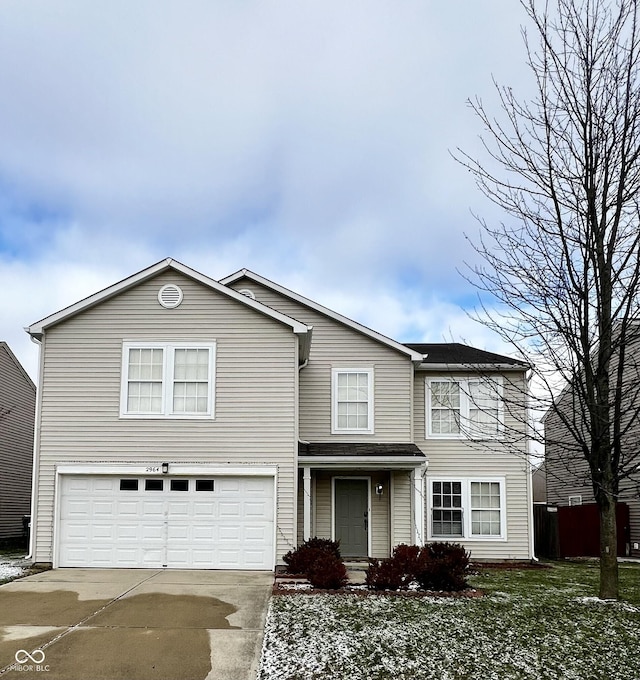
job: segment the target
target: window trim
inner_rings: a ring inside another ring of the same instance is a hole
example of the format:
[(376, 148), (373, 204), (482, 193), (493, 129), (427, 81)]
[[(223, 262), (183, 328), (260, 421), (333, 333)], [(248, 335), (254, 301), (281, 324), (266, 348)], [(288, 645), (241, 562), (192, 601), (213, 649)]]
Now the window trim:
[[(374, 419), (374, 371), (373, 367), (352, 367), (354, 368), (333, 367), (331, 377), (331, 434), (375, 434)], [(368, 374), (368, 408), (367, 412), (368, 428), (342, 428), (338, 426), (338, 376), (344, 374), (356, 374), (354, 373)]]
[[(456, 541), (465, 543), (472, 542), (503, 542), (507, 540), (507, 516), (506, 493), (506, 477), (472, 477), (438, 476), (436, 477), (427, 477), (427, 539), (434, 541)], [(462, 499), (462, 536), (433, 535), (433, 482), (457, 482), (461, 483)], [(498, 483), (500, 487), (500, 535), (472, 535), (471, 483), (483, 483)]]
[[(216, 342), (166, 342), (124, 341), (122, 352), (120, 403), (120, 418), (127, 419), (138, 419), (211, 420), (215, 418)], [(175, 349), (205, 349), (209, 351), (208, 391), (208, 409), (206, 413), (193, 413), (173, 412), (174, 366)], [(161, 412), (127, 412), (129, 378), (128, 374), (129, 362), (129, 352), (133, 349), (163, 349), (162, 404)]]
[[(502, 438), (504, 433), (504, 380), (502, 375), (494, 376), (468, 376), (462, 377), (434, 376), (425, 378), (425, 428), (426, 438), (434, 439), (474, 440), (472, 441), (493, 440)], [(444, 383), (458, 383), (460, 390), (460, 407), (459, 411), (461, 424), (459, 433), (436, 433), (432, 432), (431, 397), (432, 391), (431, 384), (436, 383)], [(470, 384), (484, 381), (491, 381), (495, 386), (498, 398), (497, 408), (498, 412), (497, 433), (488, 433), (479, 431), (475, 425), (470, 422), (470, 411), (474, 407), (470, 394)]]

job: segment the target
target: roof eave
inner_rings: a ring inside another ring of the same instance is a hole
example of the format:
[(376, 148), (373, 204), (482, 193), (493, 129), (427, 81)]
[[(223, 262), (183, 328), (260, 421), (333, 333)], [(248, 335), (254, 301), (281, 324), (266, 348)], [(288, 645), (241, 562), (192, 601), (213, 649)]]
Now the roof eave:
[(26, 332), (37, 340), (41, 340), (47, 328), (101, 303), (169, 269), (173, 269), (245, 305), (290, 327), (295, 335), (302, 336), (311, 333), (311, 327), (248, 297), (205, 275), (171, 258), (167, 258), (137, 273), (47, 317), (25, 328)]
[(331, 469), (344, 468), (363, 468), (361, 467), (380, 469), (412, 469), (428, 465), (428, 461), (425, 457), (415, 456), (298, 456), (298, 465), (302, 467), (307, 467)]
[(425, 355), (410, 348), (384, 335), (334, 311), (289, 289), (246, 269), (241, 270), (221, 279), (220, 283), (227, 286), (244, 278), (252, 280), (308, 307), (378, 341), (408, 356), (414, 364), (421, 363), (424, 359)]
[(417, 370), (424, 371), (432, 370), (435, 371), (461, 372), (478, 371), (498, 371), (503, 372), (507, 371), (520, 372), (525, 372), (531, 368), (530, 366), (523, 364), (493, 363), (421, 363), (417, 366)]

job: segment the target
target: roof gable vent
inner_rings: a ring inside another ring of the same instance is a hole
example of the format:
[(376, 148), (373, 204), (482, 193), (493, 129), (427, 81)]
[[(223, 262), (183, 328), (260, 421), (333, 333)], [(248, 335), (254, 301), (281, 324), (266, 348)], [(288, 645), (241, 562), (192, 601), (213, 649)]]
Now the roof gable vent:
[(253, 300), (257, 300), (256, 299), (255, 295), (252, 290), (245, 288), (241, 289), (239, 289), (238, 292)]
[(168, 309), (172, 309), (178, 307), (181, 303), (183, 299), (183, 293), (180, 287), (174, 284), (168, 284), (161, 288), (158, 293), (158, 300), (161, 306)]

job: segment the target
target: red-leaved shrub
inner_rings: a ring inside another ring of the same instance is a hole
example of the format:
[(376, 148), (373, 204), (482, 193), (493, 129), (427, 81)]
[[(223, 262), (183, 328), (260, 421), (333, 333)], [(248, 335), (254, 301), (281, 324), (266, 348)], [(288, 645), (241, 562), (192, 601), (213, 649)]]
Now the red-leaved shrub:
[(329, 554), (340, 560), (339, 542), (321, 538), (314, 537), (304, 542), (297, 548), (284, 555), (283, 559), (287, 566), (287, 572), (290, 574), (298, 574), (307, 576), (318, 560), (322, 559), (323, 555)]
[(428, 544), (422, 548), (419, 555), (415, 577), (421, 588), (427, 590), (448, 591), (446, 592), (463, 590), (467, 587), (466, 576), (468, 570), (470, 554), (458, 543), (436, 542)]
[(394, 549), (389, 559), (373, 559), (369, 561), (365, 582), (368, 588), (374, 590), (405, 590), (415, 581), (423, 590), (456, 591), (467, 587), (465, 576), (469, 566), (469, 555), (460, 544), (437, 542), (422, 546), (400, 544)]
[(315, 561), (307, 573), (307, 577), (309, 581), (314, 588), (325, 589), (339, 589), (345, 586), (348, 580), (346, 568), (342, 559), (331, 552), (325, 551), (318, 552)]
[(368, 567), (366, 571), (365, 583), (369, 589), (376, 590), (397, 590), (403, 587), (404, 575), (396, 563), (391, 557), (387, 559), (370, 559)]

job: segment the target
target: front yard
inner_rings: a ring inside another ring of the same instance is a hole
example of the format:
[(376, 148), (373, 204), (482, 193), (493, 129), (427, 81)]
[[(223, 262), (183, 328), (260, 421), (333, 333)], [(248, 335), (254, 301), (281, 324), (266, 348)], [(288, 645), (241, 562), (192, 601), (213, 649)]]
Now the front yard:
[(482, 598), (452, 598), (343, 595), (285, 595), (272, 598), (267, 622), (259, 680), (388, 680), (507, 680), (511, 679), (552, 680), (640, 680), (640, 564), (620, 564), (621, 592), (624, 600), (613, 604), (597, 600), (598, 567), (596, 562), (581, 563), (554, 563), (551, 569), (489, 570), (470, 579), (473, 586), (487, 592)]

